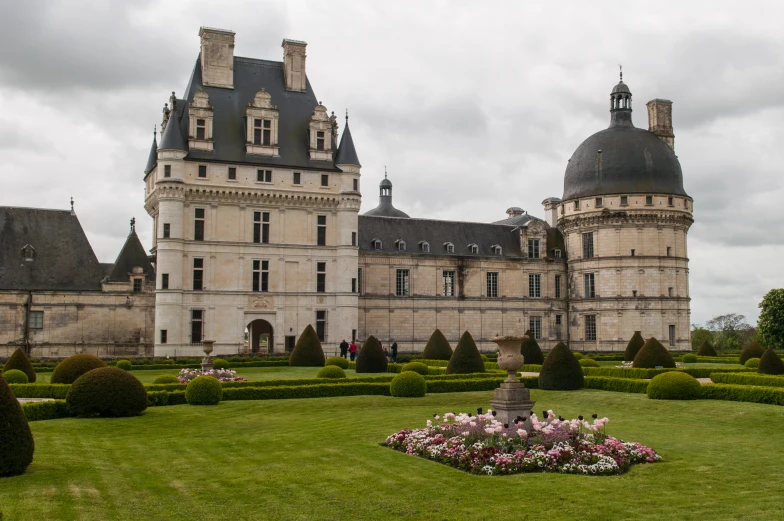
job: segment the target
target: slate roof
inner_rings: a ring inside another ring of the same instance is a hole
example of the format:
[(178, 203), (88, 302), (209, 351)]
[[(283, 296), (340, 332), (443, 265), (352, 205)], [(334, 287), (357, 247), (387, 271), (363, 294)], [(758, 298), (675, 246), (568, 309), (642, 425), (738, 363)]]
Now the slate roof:
[[(67, 210), (58, 210), (8, 207), (0, 207), (0, 283), (0, 289), (29, 290), (101, 290), (100, 280), (104, 277), (104, 270), (98, 261), (76, 216)], [(35, 253), (32, 261), (24, 261), (21, 250), (27, 245), (33, 246)]]
[(112, 282), (129, 282), (129, 275), (134, 267), (141, 267), (146, 275), (146, 279), (150, 281), (155, 281), (155, 272), (143, 247), (136, 233), (133, 229), (130, 233), (113, 266), (108, 279)]
[(529, 213), (525, 212), (520, 215), (515, 216), (502, 220), (494, 222), (493, 224), (502, 224), (516, 226), (522, 226), (527, 224), (533, 221), (545, 222), (544, 220), (528, 214)]
[(155, 167), (157, 163), (157, 145), (156, 136), (154, 132), (153, 137), (153, 141), (151, 146), (150, 155), (149, 153), (147, 164), (143, 173), (147, 174), (152, 171)]
[(343, 133), (341, 137), (340, 143), (335, 160), (335, 164), (354, 165), (361, 166), (355, 149), (348, 122), (348, 117), (346, 117), (346, 121)]

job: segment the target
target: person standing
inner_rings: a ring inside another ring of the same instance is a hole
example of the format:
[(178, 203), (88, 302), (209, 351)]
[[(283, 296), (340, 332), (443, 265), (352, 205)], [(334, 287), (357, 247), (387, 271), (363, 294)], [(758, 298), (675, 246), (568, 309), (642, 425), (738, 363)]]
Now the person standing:
[(339, 346), (340, 350), (340, 356), (344, 358), (344, 359), (347, 358), (347, 353), (349, 348), (349, 344), (347, 343), (345, 339), (343, 339)]
[(357, 353), (358, 348), (355, 340), (352, 340), (352, 341), (349, 347), (350, 361), (355, 361)]
[(393, 363), (396, 363), (397, 359), (398, 346), (395, 340), (391, 339), (392, 343), (390, 348), (391, 354), (391, 358)]

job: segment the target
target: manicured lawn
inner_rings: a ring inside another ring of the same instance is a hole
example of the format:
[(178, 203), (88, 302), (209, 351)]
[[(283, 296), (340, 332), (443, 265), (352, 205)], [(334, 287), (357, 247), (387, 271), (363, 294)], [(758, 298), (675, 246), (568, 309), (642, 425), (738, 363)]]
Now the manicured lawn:
[(784, 407), (719, 401), (671, 402), (649, 400), (643, 395), (597, 391), (555, 392), (532, 390), (538, 409), (551, 408), (566, 417), (596, 413), (609, 416), (608, 433), (653, 447), (665, 458), (663, 463), (637, 466), (623, 476), (601, 477), (542, 474), (507, 476), (476, 476), (379, 446), (388, 434), (405, 427), (420, 427), (434, 413), (469, 411), (488, 404), (492, 392), (434, 394), (418, 400), (386, 397), (349, 397), (302, 400), (225, 402), (216, 407), (182, 406), (151, 408), (141, 417), (121, 419), (66, 419), (30, 423), (36, 439), (36, 458), (25, 475), (0, 479), (0, 506), (9, 520), (145, 520), (380, 520), (393, 519), (459, 520), (640, 519), (714, 520), (719, 519), (769, 520), (784, 519), (784, 482), (780, 479), (784, 448), (779, 438), (784, 427)]

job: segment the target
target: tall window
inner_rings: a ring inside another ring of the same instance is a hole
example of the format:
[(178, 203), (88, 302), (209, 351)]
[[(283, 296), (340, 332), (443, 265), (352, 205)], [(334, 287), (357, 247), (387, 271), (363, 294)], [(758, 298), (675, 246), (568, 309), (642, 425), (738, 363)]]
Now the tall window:
[(556, 315), (555, 318), (555, 335), (557, 340), (561, 340), (562, 338), (561, 328), (562, 322), (562, 315)]
[(161, 276), (161, 289), (169, 289), (169, 274), (164, 272)]
[(316, 291), (321, 293), (326, 292), (326, 262), (317, 262), (317, 278)]
[(554, 285), (555, 287), (555, 298), (560, 300), (561, 296), (561, 275), (555, 275)]
[(197, 291), (201, 291), (203, 288), (204, 259), (200, 258), (193, 258), (193, 290)]
[(231, 180), (236, 180), (236, 167), (228, 167), (228, 179)]
[(317, 245), (322, 246), (326, 245), (327, 217), (326, 215), (317, 215)]
[(675, 346), (675, 339), (676, 341), (675, 334), (675, 325), (669, 325), (668, 330), (669, 328), (668, 334), (669, 332), (669, 345), (671, 346)]
[(168, 339), (168, 331), (165, 329), (161, 329), (160, 332), (160, 343), (162, 344), (166, 344)]
[(138, 293), (142, 291), (142, 279), (135, 278), (137, 279), (133, 279), (133, 283), (132, 290), (133, 293)]
[(170, 223), (163, 223), (163, 238), (170, 238)]
[(269, 228), (270, 216), (269, 212), (254, 212), (253, 241), (255, 243), (269, 243)]
[(271, 145), (271, 120), (263, 119), (254, 119), (254, 144), (258, 145), (269, 146)]
[(293, 172), (293, 184), (296, 185), (300, 185), (301, 183), (301, 173), (299, 172)]
[(647, 197), (646, 195), (646, 205), (653, 205), (653, 196), (648, 195)]
[(582, 233), (583, 245), (583, 258), (590, 258), (594, 257), (594, 251), (593, 232)]
[(324, 310), (316, 310), (316, 329), (317, 335), (320, 341), (325, 342), (326, 326), (326, 316), (327, 312)]
[(272, 172), (273, 171), (269, 170), (258, 169), (257, 172), (257, 182), (272, 183)]
[(252, 260), (252, 291), (257, 292), (268, 292), (269, 266), (269, 260)]
[(325, 132), (321, 131), (317, 131), (316, 136), (316, 149), (320, 151), (326, 150), (325, 149)]
[(674, 207), (674, 198), (671, 196), (669, 196), (668, 199), (668, 206), (672, 207), (673, 205)]
[(498, 272), (487, 272), (487, 297), (494, 298), (498, 298)]
[(323, 187), (327, 187), (329, 184), (329, 175), (327, 174), (322, 174), (321, 177), (321, 186)]
[(668, 295), (669, 297), (673, 297), (674, 295), (673, 287), (668, 287)]
[(359, 180), (357, 179), (353, 179), (353, 191), (358, 191), (358, 184)]
[(455, 271), (443, 271), (443, 296), (448, 297), (455, 297)]
[(585, 341), (595, 341), (597, 337), (596, 320), (596, 315), (585, 315)]
[(362, 268), (358, 268), (357, 277), (357, 291), (358, 295), (363, 293), (362, 288), (363, 290), (362, 283)]
[(529, 298), (541, 298), (541, 274), (529, 274)]
[(171, 165), (165, 165), (164, 168), (164, 177), (167, 178), (171, 177)]
[(201, 178), (206, 178), (207, 176), (207, 165), (199, 165), (198, 168), (198, 177)]
[(195, 208), (194, 234), (194, 240), (199, 241), (204, 241), (205, 215), (205, 209), (201, 208)]
[(584, 273), (584, 298), (595, 298), (595, 273)]
[(540, 243), (539, 239), (528, 239), (528, 258), (540, 258)]
[(191, 311), (191, 344), (197, 344), (202, 342), (203, 336), (203, 310), (195, 310), (195, 309)]
[(206, 140), (206, 124), (205, 119), (196, 119), (196, 140)]
[(410, 296), (410, 281), (409, 270), (405, 269), (398, 269), (396, 272), (396, 296)]
[(670, 257), (672, 254), (672, 249), (669, 245), (667, 248), (666, 246), (666, 253), (667, 257)]
[(28, 325), (30, 329), (43, 329), (43, 325), (44, 311), (29, 311), (29, 318)]
[(529, 322), (529, 329), (533, 334), (535, 339), (541, 339), (542, 329), (542, 317), (538, 316), (536, 317), (530, 317)]
[(351, 232), (351, 246), (356, 246), (357, 237), (357, 233), (355, 232)]
[(357, 291), (357, 280), (356, 278), (352, 278), (351, 281), (351, 291), (352, 293), (356, 293)]

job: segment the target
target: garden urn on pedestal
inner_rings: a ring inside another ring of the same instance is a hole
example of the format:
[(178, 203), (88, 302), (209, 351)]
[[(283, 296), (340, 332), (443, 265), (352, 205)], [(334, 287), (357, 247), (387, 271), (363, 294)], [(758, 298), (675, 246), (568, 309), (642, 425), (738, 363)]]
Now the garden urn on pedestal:
[(202, 340), (203, 350), (206, 356), (202, 359), (201, 363), (201, 367), (203, 372), (209, 371), (213, 369), (213, 361), (210, 355), (213, 351), (215, 340)]
[(517, 373), (524, 363), (524, 358), (521, 352), (521, 343), (525, 337), (519, 336), (502, 336), (489, 339), (499, 346), (498, 364), (500, 368), (507, 371), (508, 376), (495, 391), (494, 399), (489, 402), (496, 413), (495, 419), (513, 428), (516, 420), (518, 420), (517, 426), (530, 432), (531, 424), (530, 419), (535, 402), (530, 400), (530, 390), (517, 378)]

